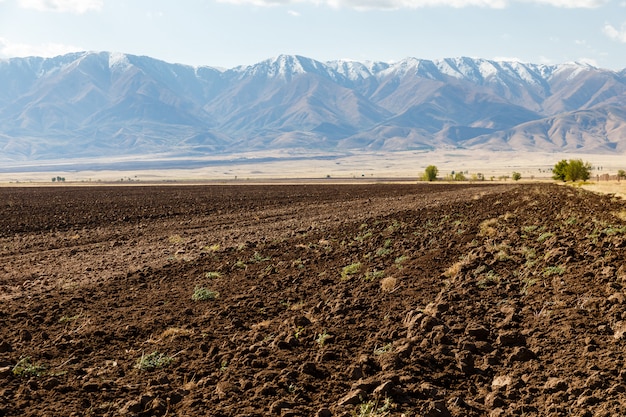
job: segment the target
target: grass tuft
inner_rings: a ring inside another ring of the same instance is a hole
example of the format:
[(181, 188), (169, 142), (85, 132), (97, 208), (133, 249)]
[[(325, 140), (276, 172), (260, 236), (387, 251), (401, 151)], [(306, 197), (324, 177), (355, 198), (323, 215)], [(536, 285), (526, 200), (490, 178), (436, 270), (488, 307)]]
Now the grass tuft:
[(199, 286), (196, 286), (193, 293), (191, 297), (193, 301), (204, 301), (211, 300), (215, 299), (219, 297), (219, 292)]

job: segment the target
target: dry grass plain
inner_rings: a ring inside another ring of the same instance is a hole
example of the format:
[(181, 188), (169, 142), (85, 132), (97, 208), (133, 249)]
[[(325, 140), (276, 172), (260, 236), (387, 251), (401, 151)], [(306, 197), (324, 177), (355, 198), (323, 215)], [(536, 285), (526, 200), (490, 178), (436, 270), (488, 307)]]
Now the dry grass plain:
[[(89, 161), (81, 161), (80, 170), (67, 170), (61, 162), (46, 167), (44, 172), (36, 172), (43, 168), (34, 166), (32, 172), (23, 167), (13, 172), (8, 164), (0, 173), (0, 183), (50, 183), (51, 177), (59, 175), (69, 182), (116, 182), (132, 180), (142, 182), (162, 182), (166, 181), (189, 182), (205, 181), (220, 182), (309, 179), (314, 180), (330, 179), (338, 181), (347, 180), (376, 181), (382, 179), (404, 179), (413, 180), (419, 177), (427, 165), (437, 165), (441, 177), (451, 172), (467, 172), (469, 177), (476, 173), (482, 173), (488, 180), (492, 177), (497, 180), (502, 175), (511, 175), (513, 171), (520, 172), (524, 180), (535, 179), (551, 179), (550, 169), (561, 159), (580, 158), (591, 163), (595, 168), (593, 174), (614, 173), (619, 169), (626, 169), (626, 155), (490, 152), (459, 150), (428, 152), (418, 151), (394, 152), (369, 152), (337, 154), (321, 154), (317, 155), (273, 152), (251, 152), (225, 157), (216, 156), (190, 162), (188, 167), (184, 161), (172, 168), (95, 170), (87, 168)], [(107, 161), (91, 161), (101, 163)], [(204, 166), (196, 166), (198, 162)]]

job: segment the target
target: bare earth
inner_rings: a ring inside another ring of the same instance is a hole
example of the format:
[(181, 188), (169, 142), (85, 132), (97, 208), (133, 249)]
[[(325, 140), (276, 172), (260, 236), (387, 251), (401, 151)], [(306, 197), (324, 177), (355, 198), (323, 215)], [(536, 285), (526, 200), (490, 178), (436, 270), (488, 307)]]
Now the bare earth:
[[(615, 197), (552, 184), (379, 185), (320, 185), (0, 188), (0, 416), (461, 416), (617, 416), (626, 408), (626, 202)], [(194, 300), (202, 288), (216, 292), (214, 299)]]

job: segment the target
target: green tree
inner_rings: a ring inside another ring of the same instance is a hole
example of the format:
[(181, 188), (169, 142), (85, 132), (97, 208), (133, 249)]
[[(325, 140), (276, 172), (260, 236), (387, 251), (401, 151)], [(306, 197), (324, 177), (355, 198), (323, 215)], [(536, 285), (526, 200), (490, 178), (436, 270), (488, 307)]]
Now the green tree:
[(463, 172), (458, 172), (454, 174), (454, 180), (457, 181), (465, 181), (466, 179), (465, 174), (464, 176)]
[(428, 165), (430, 166), (426, 167), (425, 171), (422, 177), (425, 181), (432, 181), (436, 180), (438, 173), (438, 169), (437, 167), (433, 165)]
[(512, 179), (516, 181), (520, 180), (522, 177), (521, 173), (517, 172), (513, 172), (512, 175)]
[(568, 164), (567, 160), (561, 160), (556, 164), (552, 170), (553, 174), (553, 179), (558, 180), (565, 181), (566, 175), (566, 170), (568, 166)]
[(577, 181), (581, 180), (585, 181), (589, 179), (591, 173), (592, 167), (590, 163), (586, 162), (585, 163), (580, 159), (575, 160), (570, 160), (566, 172), (566, 181)]
[(626, 179), (626, 171), (622, 169), (619, 169), (617, 173), (617, 177), (621, 179)]
[(580, 158), (575, 160), (562, 160), (557, 163), (553, 169), (553, 177), (555, 180), (568, 181), (577, 181), (581, 180), (585, 181), (590, 178), (592, 167), (589, 162), (583, 162)]

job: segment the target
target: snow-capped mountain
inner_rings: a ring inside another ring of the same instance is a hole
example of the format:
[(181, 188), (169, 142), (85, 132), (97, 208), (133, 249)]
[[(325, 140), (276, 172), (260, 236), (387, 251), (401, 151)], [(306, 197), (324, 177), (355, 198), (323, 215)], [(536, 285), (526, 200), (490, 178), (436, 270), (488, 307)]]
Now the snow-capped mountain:
[(149, 155), (178, 156), (237, 152), (262, 149), (359, 150), (400, 150), (451, 147), (533, 151), (626, 152), (626, 70), (618, 72), (595, 68), (585, 64), (540, 65), (460, 57), (434, 61), (410, 58), (395, 63), (342, 61), (322, 62), (300, 56), (283, 55), (254, 64), (225, 70), (172, 64), (146, 57), (104, 52), (84, 52), (47, 59), (35, 57), (0, 60), (0, 160), (25, 161), (83, 157)]

